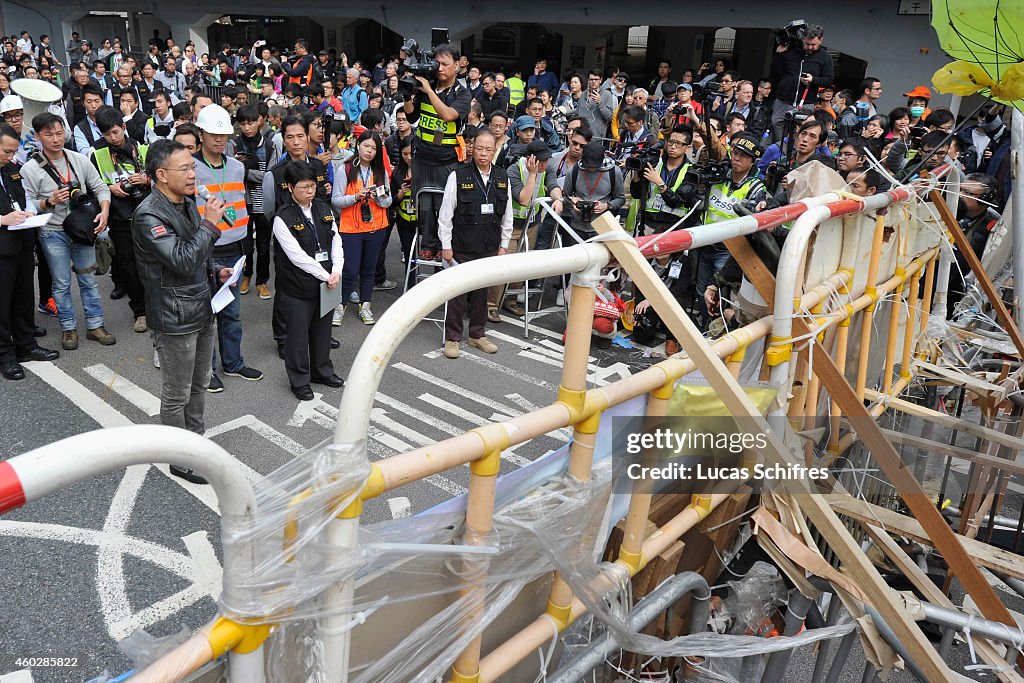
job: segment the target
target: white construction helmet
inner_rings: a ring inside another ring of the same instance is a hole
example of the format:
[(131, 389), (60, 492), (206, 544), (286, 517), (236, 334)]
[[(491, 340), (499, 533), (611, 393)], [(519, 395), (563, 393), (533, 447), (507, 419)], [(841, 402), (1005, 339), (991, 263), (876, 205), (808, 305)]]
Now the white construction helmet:
[(197, 127), (206, 132), (213, 134), (234, 134), (234, 129), (231, 122), (230, 115), (221, 105), (212, 104), (204, 107), (200, 112), (196, 120)]
[(21, 97), (13, 94), (3, 97), (0, 101), (0, 115), (6, 114), (7, 112), (17, 110), (23, 110), (24, 106)]

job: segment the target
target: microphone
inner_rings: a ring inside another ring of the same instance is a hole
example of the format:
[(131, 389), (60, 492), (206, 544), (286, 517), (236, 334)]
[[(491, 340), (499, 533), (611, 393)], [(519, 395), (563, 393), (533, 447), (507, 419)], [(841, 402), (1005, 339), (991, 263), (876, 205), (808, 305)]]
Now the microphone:
[[(196, 189), (196, 195), (201, 198), (206, 202), (208, 202), (212, 196), (208, 189), (203, 185), (199, 185)], [(226, 216), (222, 216), (221, 221), (230, 228), (233, 227), (233, 224), (227, 220)]]

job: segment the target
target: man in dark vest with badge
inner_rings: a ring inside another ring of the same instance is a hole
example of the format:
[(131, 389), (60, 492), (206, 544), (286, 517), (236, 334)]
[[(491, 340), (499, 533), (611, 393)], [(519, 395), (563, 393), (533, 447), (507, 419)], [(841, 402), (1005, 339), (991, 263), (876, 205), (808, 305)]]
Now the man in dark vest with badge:
[[(497, 143), (494, 135), (487, 130), (483, 130), (475, 137), (472, 163), (460, 166), (448, 176), (438, 219), (438, 234), (441, 245), (441, 258), (447, 262), (461, 263), (481, 258), (505, 254), (511, 237), (513, 226), (513, 207), (507, 172), (492, 164)], [(445, 342), (444, 355), (451, 360), (459, 356), (459, 343), (463, 337), (465, 307), (468, 299), (470, 308), (469, 345), (488, 353), (496, 353), (497, 346), (484, 336), (487, 317), (487, 289), (480, 289), (457, 297), (448, 302), (445, 324)]]
[(59, 357), (59, 352), (40, 347), (35, 343), (34, 304), (34, 249), (37, 229), (13, 229), (35, 213), (31, 204), (27, 202), (22, 184), (19, 165), (13, 160), (19, 146), (20, 137), (9, 124), (0, 123), (0, 375), (9, 380), (25, 379), (25, 372), (20, 363), (27, 361), (50, 361)]

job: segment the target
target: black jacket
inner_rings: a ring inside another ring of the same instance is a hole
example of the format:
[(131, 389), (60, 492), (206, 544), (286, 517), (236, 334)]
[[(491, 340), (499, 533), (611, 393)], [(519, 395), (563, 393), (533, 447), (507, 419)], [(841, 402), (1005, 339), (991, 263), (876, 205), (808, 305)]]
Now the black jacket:
[(220, 236), (220, 231), (208, 221), (201, 220), (194, 202), (187, 197), (180, 209), (158, 190), (154, 190), (139, 206), (133, 217), (132, 230), (137, 268), (145, 290), (147, 324), (155, 331), (170, 334), (185, 334), (198, 331), (212, 324), (211, 292), (215, 270), (211, 256), (215, 242)]
[[(3, 189), (0, 189), (0, 215), (4, 215), (15, 210), (11, 203), (12, 199), (17, 202), (22, 211), (26, 206), (26, 198), (20, 174), (20, 167), (16, 162), (12, 161), (0, 168), (0, 175), (2, 175)], [(14, 256), (21, 253), (23, 258), (31, 258), (36, 238), (37, 230), (33, 229), (10, 231), (7, 226), (0, 226), (0, 258)]]
[(790, 49), (782, 53), (775, 53), (771, 62), (770, 79), (775, 85), (774, 92), (775, 98), (788, 103), (801, 99), (800, 95), (805, 87), (799, 80), (802, 73), (809, 73), (813, 76), (806, 102), (813, 104), (819, 88), (832, 84), (834, 77), (834, 64), (827, 48), (823, 44), (816, 52), (806, 53), (801, 49)]

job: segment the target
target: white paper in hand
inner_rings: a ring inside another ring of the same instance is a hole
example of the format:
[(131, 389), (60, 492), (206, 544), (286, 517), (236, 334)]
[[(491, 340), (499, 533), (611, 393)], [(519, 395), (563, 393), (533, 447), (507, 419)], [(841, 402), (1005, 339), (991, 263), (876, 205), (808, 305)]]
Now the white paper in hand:
[(233, 273), (214, 295), (211, 300), (212, 311), (216, 314), (222, 310), (234, 300), (235, 296), (231, 288), (241, 278), (246, 257), (243, 254), (233, 266)]
[(36, 228), (45, 225), (49, 220), (52, 214), (50, 213), (43, 214), (33, 215), (26, 219), (23, 223), (16, 225), (7, 227), (10, 231)]

